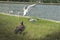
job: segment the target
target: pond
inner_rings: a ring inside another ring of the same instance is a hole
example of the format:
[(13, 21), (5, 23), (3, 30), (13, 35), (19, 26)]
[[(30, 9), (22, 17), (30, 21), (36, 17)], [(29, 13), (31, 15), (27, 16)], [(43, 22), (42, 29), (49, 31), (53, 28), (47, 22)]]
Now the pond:
[[(32, 7), (32, 8), (27, 14), (27, 16), (32, 16), (41, 18), (53, 20), (60, 21), (60, 5), (46, 5), (38, 4), (34, 7)], [(21, 16), (23, 13), (23, 7), (26, 5), (30, 5), (28, 4), (4, 4), (0, 3), (0, 12), (9, 13), (7, 12), (11, 11), (15, 12), (11, 14), (18, 15), (18, 13), (19, 11)]]

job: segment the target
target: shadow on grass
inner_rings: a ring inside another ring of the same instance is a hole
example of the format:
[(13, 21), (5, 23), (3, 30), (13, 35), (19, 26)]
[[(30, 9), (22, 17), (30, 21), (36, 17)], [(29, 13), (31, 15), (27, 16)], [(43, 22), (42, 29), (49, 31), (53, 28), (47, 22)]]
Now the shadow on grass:
[(60, 40), (60, 32), (54, 32), (51, 34), (46, 35), (44, 38), (39, 38), (36, 40)]
[(47, 34), (45, 37), (35, 38), (34, 37), (32, 38), (31, 39), (29, 35), (28, 34), (27, 36), (28, 32), (24, 32), (21, 34), (8, 33), (9, 32), (1, 34), (0, 36), (0, 40), (60, 40), (60, 32), (58, 31), (59, 32), (54, 32), (50, 34)]
[[(23, 33), (22, 36), (22, 40), (60, 40), (60, 32), (54, 32), (50, 34), (48, 34), (43, 38), (44, 37), (38, 38), (28, 38), (30, 37), (25, 34), (27, 33)], [(23, 37), (24, 37), (24, 38), (23, 39)]]

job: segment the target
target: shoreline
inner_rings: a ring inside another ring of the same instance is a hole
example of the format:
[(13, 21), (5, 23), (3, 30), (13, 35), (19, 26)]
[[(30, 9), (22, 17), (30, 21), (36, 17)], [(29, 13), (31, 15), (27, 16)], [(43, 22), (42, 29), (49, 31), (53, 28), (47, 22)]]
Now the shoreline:
[[(21, 17), (28, 18), (32, 18), (30, 16), (26, 16), (16, 15), (11, 14), (3, 13), (0, 12), (0, 14), (12, 16)], [(39, 19), (45, 20), (53, 22), (60, 23), (60, 21), (53, 20), (41, 18), (37, 17)]]
[(60, 5), (60, 3), (44, 3), (32, 2), (20, 2), (16, 1), (18, 2), (12, 1), (0, 1), (0, 3), (12, 4), (33, 4), (34, 3), (44, 5)]
[(28, 16), (16, 15), (5, 13), (1, 13), (0, 11), (0, 15), (1, 14), (12, 16), (21, 17), (27, 18), (31, 18)]

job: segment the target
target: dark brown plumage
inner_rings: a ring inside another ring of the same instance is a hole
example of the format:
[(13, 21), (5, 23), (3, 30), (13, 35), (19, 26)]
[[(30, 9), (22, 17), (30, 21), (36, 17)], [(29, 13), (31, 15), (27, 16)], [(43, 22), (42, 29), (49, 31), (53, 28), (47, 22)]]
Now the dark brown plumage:
[(23, 20), (20, 25), (16, 27), (15, 32), (15, 34), (20, 33), (20, 34), (24, 31), (25, 27), (23, 23)]

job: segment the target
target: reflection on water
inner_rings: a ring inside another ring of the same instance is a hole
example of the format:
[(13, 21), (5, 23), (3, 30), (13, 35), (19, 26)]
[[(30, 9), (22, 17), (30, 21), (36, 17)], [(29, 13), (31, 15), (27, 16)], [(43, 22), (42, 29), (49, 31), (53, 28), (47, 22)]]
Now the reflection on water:
[[(60, 21), (60, 5), (41, 5), (40, 4), (36, 5), (36, 6), (32, 8), (32, 11), (31, 9), (27, 15), (29, 16), (33, 16), (41, 18), (50, 19), (51, 19), (55, 20)], [(9, 11), (13, 11), (13, 14), (18, 15), (19, 12), (21, 16), (23, 13), (23, 7), (26, 5), (22, 4), (0, 4), (0, 12), (2, 12), (9, 13)]]

